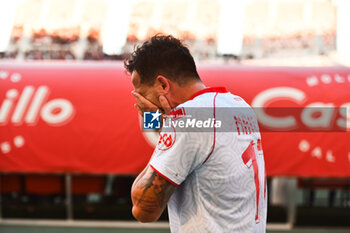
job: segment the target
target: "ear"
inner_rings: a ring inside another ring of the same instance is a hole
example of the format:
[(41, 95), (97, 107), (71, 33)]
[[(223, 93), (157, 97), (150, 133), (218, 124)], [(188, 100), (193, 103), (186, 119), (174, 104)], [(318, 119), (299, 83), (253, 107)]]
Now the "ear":
[(158, 75), (156, 79), (158, 82), (160, 89), (161, 87), (161, 92), (163, 92), (162, 94), (164, 95), (168, 93), (169, 92), (171, 83), (170, 82), (167, 78), (161, 75)]

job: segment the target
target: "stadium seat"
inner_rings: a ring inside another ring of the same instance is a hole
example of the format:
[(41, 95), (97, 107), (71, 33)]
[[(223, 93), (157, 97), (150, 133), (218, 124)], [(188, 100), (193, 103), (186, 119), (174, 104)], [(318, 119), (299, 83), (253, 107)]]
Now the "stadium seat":
[(106, 181), (105, 177), (100, 176), (84, 175), (76, 175), (72, 176), (72, 194), (75, 195), (82, 195), (94, 193), (103, 194), (105, 190)]
[(21, 178), (19, 174), (3, 174), (1, 175), (0, 176), (0, 190), (1, 194), (19, 193), (22, 191), (21, 188)]
[(119, 176), (115, 177), (113, 186), (114, 190), (114, 195), (116, 199), (127, 201), (127, 202), (131, 201), (130, 196), (130, 191), (132, 186), (133, 180), (134, 182), (135, 177), (129, 176)]
[(334, 189), (346, 189), (350, 188), (350, 180), (346, 178), (315, 178), (311, 179), (298, 179), (298, 187), (301, 188), (310, 188), (315, 189), (319, 188), (319, 189), (323, 188)]
[(31, 175), (26, 175), (25, 180), (25, 190), (27, 194), (41, 195), (62, 194), (64, 193), (64, 176), (54, 175), (33, 174)]

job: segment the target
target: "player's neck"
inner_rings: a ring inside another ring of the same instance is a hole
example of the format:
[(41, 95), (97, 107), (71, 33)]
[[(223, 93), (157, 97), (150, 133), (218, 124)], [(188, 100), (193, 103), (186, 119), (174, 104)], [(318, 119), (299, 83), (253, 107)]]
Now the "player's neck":
[(173, 99), (173, 106), (175, 107), (187, 101), (196, 93), (206, 88), (206, 86), (200, 81), (195, 81), (197, 82), (193, 82), (187, 85), (182, 87), (178, 87), (176, 91), (176, 98)]

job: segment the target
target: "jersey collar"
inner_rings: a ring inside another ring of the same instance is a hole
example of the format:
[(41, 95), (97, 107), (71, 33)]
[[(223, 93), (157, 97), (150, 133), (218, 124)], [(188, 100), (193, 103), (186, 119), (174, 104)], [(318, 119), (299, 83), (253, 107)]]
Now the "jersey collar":
[(206, 88), (192, 95), (190, 99), (188, 100), (191, 100), (198, 96), (203, 94), (206, 93), (214, 92), (221, 93), (226, 93), (228, 92), (226, 88), (224, 87), (208, 87), (210, 88)]

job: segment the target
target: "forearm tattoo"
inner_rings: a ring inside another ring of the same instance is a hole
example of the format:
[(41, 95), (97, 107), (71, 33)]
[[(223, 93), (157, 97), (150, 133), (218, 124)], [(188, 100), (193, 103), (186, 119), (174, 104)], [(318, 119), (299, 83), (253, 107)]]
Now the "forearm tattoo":
[(171, 195), (175, 189), (173, 185), (162, 177), (151, 168), (152, 172), (146, 172), (142, 178), (138, 181), (135, 188), (142, 190), (141, 194), (134, 198), (135, 204), (139, 204), (143, 206), (148, 210), (151, 211), (155, 209), (164, 209)]

